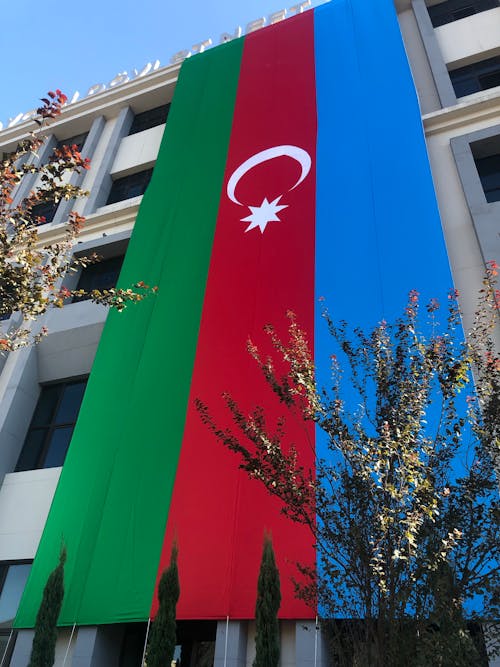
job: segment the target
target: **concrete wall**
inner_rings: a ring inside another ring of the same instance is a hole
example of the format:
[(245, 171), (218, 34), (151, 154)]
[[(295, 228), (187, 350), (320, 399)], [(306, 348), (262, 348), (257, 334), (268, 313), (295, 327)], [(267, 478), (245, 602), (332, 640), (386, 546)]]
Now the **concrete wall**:
[(38, 397), (40, 389), (37, 380), (37, 356), (35, 348), (19, 350), (8, 357), (0, 377), (0, 484), (5, 474), (13, 471), (20, 453)]
[(44, 469), (7, 474), (0, 489), (0, 561), (28, 560), (34, 558), (48, 514), (54, 493), (60, 476), (61, 468)]
[[(448, 69), (486, 58), (500, 52), (500, 7), (433, 29), (424, 0), (412, 0), (411, 10), (401, 11), (399, 15), (400, 26), (419, 95), (429, 156), (443, 229), (455, 286), (461, 292), (461, 302), (466, 328), (472, 321), (485, 268), (485, 260), (500, 260), (499, 238), (495, 231), (498, 226), (493, 218), (498, 214), (494, 205), (486, 204), (467, 139), (479, 131), (487, 132), (499, 121), (500, 107), (497, 89), (488, 90), (457, 100), (449, 76)], [(479, 198), (485, 202), (480, 210), (470, 204)], [(457, 161), (457, 145), (462, 146), (462, 156)], [(483, 222), (485, 214), (489, 220)]]
[[(318, 627), (311, 621), (298, 621), (284, 620), (280, 622), (281, 644), (281, 654), (280, 663), (281, 667), (324, 667), (328, 664), (325, 647)], [(252, 667), (255, 656), (255, 621), (219, 621), (217, 627), (217, 634), (214, 667)]]
[(156, 160), (164, 130), (165, 125), (160, 125), (122, 138), (114, 161), (110, 172), (115, 179), (140, 171), (151, 168)]
[(42, 383), (86, 375), (90, 373), (100, 337), (108, 311), (106, 307), (94, 304), (90, 300), (67, 305), (62, 309), (54, 309), (49, 312), (46, 319), (46, 323), (49, 333), (37, 347), (38, 372), (37, 373), (38, 381)]
[[(281, 649), (280, 663), (281, 667), (296, 667), (296, 622), (284, 620), (280, 622), (280, 651)], [(247, 622), (246, 656), (246, 660), (245, 667), (252, 667), (255, 657), (255, 621), (252, 620)]]
[(466, 326), (470, 326), (474, 314), (478, 293), (484, 273), (484, 263), (471, 215), (469, 211), (450, 144), (452, 131), (427, 136), (427, 142), (432, 171), (448, 253), (455, 285), (462, 295), (461, 301), (464, 312)]
[(441, 104), (432, 71), (421, 34), (418, 25), (414, 11), (410, 8), (402, 12), (398, 15), (399, 23), (412, 73), (422, 113), (429, 113), (441, 108)]
[[(56, 645), (54, 667), (71, 667), (73, 664), (73, 655), (76, 639), (76, 633), (72, 634), (72, 628), (63, 628), (58, 631), (58, 637)], [(18, 634), (12, 658), (11, 657), (10, 667), (26, 667), (29, 661), (34, 631), (32, 630), (21, 630)], [(91, 667), (90, 663), (87, 663), (87, 667)], [(110, 663), (109, 667), (113, 667)], [(105, 667), (103, 663), (102, 667)]]
[(444, 61), (450, 70), (496, 55), (500, 52), (500, 6), (439, 27), (435, 29), (436, 38)]

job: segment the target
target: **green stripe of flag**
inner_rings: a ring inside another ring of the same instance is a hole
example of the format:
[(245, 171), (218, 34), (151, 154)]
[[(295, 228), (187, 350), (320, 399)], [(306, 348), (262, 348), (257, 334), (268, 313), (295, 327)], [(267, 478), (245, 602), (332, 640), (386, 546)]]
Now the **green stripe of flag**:
[(142, 620), (148, 617), (182, 437), (204, 293), (230, 135), (243, 41), (238, 40), (184, 62), (153, 178), (142, 203), (120, 279), (122, 287), (139, 280), (160, 286), (157, 296), (120, 314), (111, 311), (105, 326), (75, 432), (33, 567), (16, 620), (16, 627), (32, 627), (48, 574), (56, 565), (62, 540), (67, 547), (66, 592), (59, 624), (95, 624)]

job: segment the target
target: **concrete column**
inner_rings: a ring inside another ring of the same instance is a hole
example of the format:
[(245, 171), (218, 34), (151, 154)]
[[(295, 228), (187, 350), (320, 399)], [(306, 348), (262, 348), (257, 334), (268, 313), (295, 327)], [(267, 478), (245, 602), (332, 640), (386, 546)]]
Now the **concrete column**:
[(448, 70), (445, 63), (426, 7), (425, 0), (412, 0), (412, 6), (422, 39), (442, 107), (445, 108), (456, 104), (457, 100), (449, 75)]
[[(35, 173), (25, 174), (22, 180), (13, 193), (13, 207), (17, 206), (23, 199), (27, 197), (30, 192), (33, 188), (39, 175)], [(48, 161), (57, 143), (57, 138), (53, 135), (47, 136), (47, 138), (42, 146), (41, 146), (37, 155), (31, 154), (25, 162), (31, 164), (39, 160), (39, 164), (43, 164)]]
[(112, 166), (120, 145), (121, 139), (127, 135), (133, 121), (134, 115), (130, 108), (126, 107), (120, 111), (118, 116), (109, 141), (105, 155), (98, 168), (90, 194), (86, 201), (84, 211), (84, 215), (88, 215), (95, 212), (97, 208), (105, 205), (112, 185), (112, 180), (110, 172)]
[(29, 662), (34, 634), (34, 630), (20, 630), (17, 634), (17, 638), (13, 654), (10, 663), (10, 667), (26, 667)]
[[(92, 158), (93, 154), (101, 136), (106, 122), (104, 116), (98, 116), (93, 122), (81, 151), (82, 157)], [(62, 200), (59, 205), (53, 220), (54, 224), (65, 222), (68, 218), (70, 213), (75, 207), (75, 199), (70, 200)], [(86, 173), (82, 171), (79, 173), (74, 173), (71, 175), (70, 184), (81, 187)]]
[(484, 262), (494, 260), (498, 262), (500, 258), (500, 236), (498, 232), (498, 222), (500, 211), (500, 202), (487, 202), (475, 163), (471, 145), (476, 142), (485, 142), (483, 150), (477, 157), (484, 157), (497, 151), (499, 146), (498, 137), (500, 133), (500, 124), (486, 128), (451, 139), (450, 144), (469, 209)]
[(244, 621), (219, 621), (217, 626), (214, 667), (246, 667), (247, 637), (247, 623)]
[(328, 666), (326, 645), (322, 637), (319, 625), (318, 626), (312, 621), (308, 620), (306, 621), (297, 621), (295, 638), (296, 644), (296, 663), (297, 667), (326, 667)]
[(123, 636), (123, 626), (117, 625), (105, 625), (101, 626), (87, 626), (78, 628), (78, 632), (72, 656), (71, 667), (118, 667), (119, 664), (121, 644)]
[(0, 485), (6, 473), (13, 472), (21, 450), (33, 413), (40, 391), (38, 380), (36, 350), (32, 347), (19, 350), (9, 354), (6, 361), (0, 377), (0, 441), (2, 445), (0, 449)]

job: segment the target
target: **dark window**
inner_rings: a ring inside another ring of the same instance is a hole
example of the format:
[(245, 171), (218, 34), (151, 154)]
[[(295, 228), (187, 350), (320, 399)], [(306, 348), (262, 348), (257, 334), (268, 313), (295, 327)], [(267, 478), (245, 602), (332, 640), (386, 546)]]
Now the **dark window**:
[(493, 202), (500, 201), (500, 154), (475, 159), (476, 165), (486, 198), (487, 202)]
[(146, 636), (147, 627), (145, 623), (130, 623), (125, 625), (125, 629), (121, 647), (119, 663), (120, 667), (135, 667), (139, 664), (141, 664)]
[(2, 563), (0, 565), (0, 628), (3, 629), (11, 627), (16, 614), (18, 607), (31, 567), (31, 563), (22, 562), (22, 563)]
[[(88, 135), (88, 133), (84, 133), (76, 135), (67, 138), (67, 139), (58, 140), (53, 150), (60, 149), (64, 146), (69, 146), (76, 145), (78, 150), (81, 151)], [(54, 158), (54, 154), (52, 150), (45, 159), (44, 163), (48, 162)]]
[(32, 209), (32, 218), (34, 221), (35, 217), (41, 217), (45, 218), (45, 223), (40, 223), (43, 224), (52, 222), (55, 216), (58, 206), (59, 205), (51, 201), (43, 202), (34, 206)]
[(499, 0), (446, 0), (446, 1), (428, 8), (429, 15), (433, 26), (437, 27), (499, 6)]
[(0, 658), (5, 655), (5, 665), (10, 665), (10, 660), (11, 660), (14, 647), (17, 636), (17, 632), (7, 629), (5, 630), (0, 630)]
[(162, 124), (166, 123), (167, 118), (170, 107), (170, 103), (135, 115), (129, 133), (131, 135)]
[(454, 88), (457, 97), (468, 95), (479, 91), (488, 89), (500, 85), (500, 57), (497, 56), (477, 63), (454, 70), (450, 72), (450, 78)]
[(114, 181), (106, 204), (111, 204), (144, 194), (152, 175), (152, 168), (144, 171), (120, 178)]
[[(118, 279), (122, 264), (125, 256), (119, 256), (117, 257), (107, 258), (83, 268), (76, 290), (84, 290), (87, 292), (94, 290), (105, 290), (115, 287)], [(86, 300), (91, 298), (88, 294), (83, 296), (73, 298), (74, 302)]]
[(64, 382), (43, 386), (29, 430), (20, 456), (16, 468), (16, 472), (44, 468), (57, 467), (63, 465), (82, 401), (86, 385), (86, 380)]
[[(34, 219), (36, 216), (45, 218), (45, 223), (49, 223), (53, 221), (59, 204), (49, 201), (35, 205), (32, 210), (32, 218)], [(88, 133), (85, 133), (76, 135), (64, 140), (59, 140), (56, 145), (55, 148), (59, 149), (66, 145), (71, 146), (76, 145), (79, 151), (81, 151), (87, 137)]]
[(16, 637), (16, 633), (11, 633), (13, 623), (19, 604), (29, 573), (31, 567), (31, 563), (23, 562), (7, 563), (3, 562), (0, 565), (0, 661), (5, 654), (4, 664), (8, 665), (14, 648)]
[(88, 135), (88, 133), (81, 133), (83, 134), (76, 135), (63, 140), (58, 140), (56, 147), (57, 149), (61, 149), (64, 146), (71, 146), (76, 145), (79, 152), (81, 151)]
[(17, 290), (13, 289), (12, 285), (8, 279), (8, 275), (0, 279), (0, 321), (7, 321), (12, 315), (14, 304), (17, 304)]

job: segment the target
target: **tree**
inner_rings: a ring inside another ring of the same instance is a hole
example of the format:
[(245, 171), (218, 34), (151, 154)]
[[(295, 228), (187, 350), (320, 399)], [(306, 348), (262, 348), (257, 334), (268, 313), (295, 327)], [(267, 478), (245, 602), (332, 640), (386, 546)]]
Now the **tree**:
[(55, 659), (55, 647), (57, 639), (57, 623), (64, 596), (64, 567), (66, 559), (66, 548), (62, 547), (59, 558), (59, 563), (49, 576), (43, 592), (42, 599), (36, 619), (35, 626), (35, 631), (30, 659), (28, 667), (52, 667)]
[(277, 616), (281, 601), (279, 572), (275, 560), (271, 537), (266, 535), (264, 539), (263, 551), (258, 580), (258, 587), (256, 607), (256, 656), (252, 667), (278, 667), (280, 655), (280, 643), (279, 624)]
[[(35, 329), (32, 323), (50, 307), (62, 307), (66, 300), (77, 294), (81, 297), (83, 291), (71, 291), (61, 287), (62, 278), (70, 270), (98, 261), (97, 255), (78, 259), (72, 258), (71, 251), (86, 219), (74, 211), (70, 213), (65, 229), (57, 243), (43, 245), (39, 239), (38, 228), (46, 219), (38, 213), (40, 204), (56, 205), (62, 200), (71, 200), (88, 194), (81, 188), (71, 183), (69, 176), (90, 168), (90, 160), (82, 157), (76, 144), (54, 149), (48, 161), (38, 160), (38, 152), (46, 139), (46, 131), (50, 121), (60, 115), (67, 98), (60, 90), (50, 91), (38, 109), (33, 120), (35, 128), (17, 147), (13, 152), (2, 157), (0, 163), (0, 317), (18, 313), (18, 319), (0, 324), (0, 351), (10, 351), (39, 340), (46, 332), (44, 328)], [(143, 283), (138, 283), (130, 289), (93, 290), (89, 295), (95, 301), (122, 310), (128, 302), (141, 300), (151, 289)], [(38, 185), (23, 199), (17, 202), (16, 189), (24, 178), (34, 176)]]
[[(411, 292), (405, 312), (395, 323), (380, 322), (372, 331), (350, 330), (346, 322), (336, 323), (325, 308), (323, 313), (332, 341), (331, 386), (318, 388), (306, 336), (289, 313), (289, 340), (282, 340), (271, 326), (267, 327), (275, 357), (264, 357), (249, 341), (248, 349), (287, 412), (276, 433), (260, 406), (248, 414), (229, 394), (224, 396), (236, 428), (220, 428), (202, 401), (196, 401), (202, 418), (216, 437), (239, 457), (240, 467), (283, 502), (283, 512), (292, 520), (309, 526), (320, 559), (317, 573), (305, 567), (299, 568), (306, 579), (299, 587), (299, 595), (318, 608), (324, 618), (336, 664), (379, 667), (435, 665), (453, 667), (485, 664), (484, 648), (474, 646), (471, 629), (487, 628), (490, 652), (499, 653), (498, 623), (500, 598), (500, 516), (497, 473), (500, 469), (500, 358), (492, 339), (498, 322), (500, 292), (494, 286), (498, 266), (489, 263), (475, 323), (465, 340), (462, 333), (456, 292), (450, 293), (446, 324), (439, 324), (440, 305), (435, 299), (426, 306), (426, 322), (421, 323), (418, 292)], [(286, 417), (315, 422), (321, 431), (315, 476), (301, 465), (295, 444), (286, 441)]]
[(147, 667), (164, 667), (170, 664), (173, 658), (176, 644), (176, 607), (180, 594), (180, 588), (177, 563), (178, 551), (177, 545), (175, 543), (172, 548), (170, 563), (161, 576), (158, 587), (158, 593), (159, 607), (151, 628), (147, 651)]

